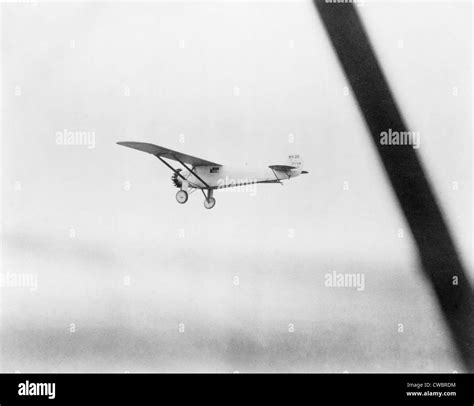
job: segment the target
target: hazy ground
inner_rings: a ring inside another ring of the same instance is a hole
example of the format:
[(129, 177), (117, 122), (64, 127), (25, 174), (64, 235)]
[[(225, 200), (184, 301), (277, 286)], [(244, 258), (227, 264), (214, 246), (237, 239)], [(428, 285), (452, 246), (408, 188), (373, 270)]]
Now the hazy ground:
[[(4, 289), (2, 341), (4, 371), (322, 371), (326, 372), (359, 371), (451, 371), (459, 368), (436, 308), (416, 270), (383, 263), (375, 264), (354, 259), (345, 260), (317, 255), (293, 255), (291, 242), (286, 252), (263, 255), (257, 248), (243, 253), (232, 248), (225, 252), (206, 250), (187, 251), (185, 255), (160, 244), (118, 244), (112, 249), (104, 251), (99, 243), (92, 248), (77, 241), (53, 246), (24, 238), (21, 244), (7, 245), (5, 252), (9, 268), (40, 266), (37, 292), (26, 289)], [(329, 269), (341, 272), (364, 272), (365, 290), (324, 287), (324, 275)], [(71, 323), (75, 323), (75, 332), (70, 331)], [(399, 332), (399, 323), (403, 323), (403, 332)]]

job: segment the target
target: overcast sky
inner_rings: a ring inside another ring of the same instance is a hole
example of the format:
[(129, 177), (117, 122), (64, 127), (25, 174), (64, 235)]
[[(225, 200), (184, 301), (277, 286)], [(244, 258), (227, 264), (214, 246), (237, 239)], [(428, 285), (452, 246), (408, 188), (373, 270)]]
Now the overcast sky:
[[(352, 95), (311, 1), (291, 2), (32, 3), (2, 4), (2, 272), (36, 274), (39, 289), (2, 289), (3, 370), (317, 370), (447, 370), (459, 368), (430, 293), (421, 277), (412, 239), (392, 193)], [(472, 204), (471, 5), (467, 2), (401, 3), (366, 4), (358, 9), (410, 129), (420, 133), (420, 154), (464, 260), (472, 275)], [(289, 153), (301, 153), (308, 175), (280, 185), (259, 185), (255, 197), (247, 193), (216, 192), (216, 208), (204, 210), (202, 193), (194, 193), (185, 205), (177, 204), (170, 171), (152, 156), (115, 145), (117, 141), (149, 142), (223, 164), (285, 165)], [(331, 271), (365, 273), (365, 291), (324, 288), (324, 275)], [(94, 149), (84, 145), (57, 145), (57, 133), (65, 130), (94, 132)], [(399, 322), (409, 326), (405, 339), (396, 333)], [(296, 324), (296, 335), (288, 336), (288, 324)], [(178, 333), (179, 323), (186, 325), (186, 333)], [(70, 334), (71, 322), (78, 330)]]

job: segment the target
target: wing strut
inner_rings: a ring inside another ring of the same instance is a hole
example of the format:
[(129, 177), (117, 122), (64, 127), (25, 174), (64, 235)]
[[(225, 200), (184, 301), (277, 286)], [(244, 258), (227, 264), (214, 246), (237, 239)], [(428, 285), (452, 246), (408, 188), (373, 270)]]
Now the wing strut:
[(283, 187), (283, 183), (282, 183), (280, 178), (278, 178), (277, 174), (276, 174), (274, 169), (270, 167), (270, 168), (272, 171), (278, 183), (282, 185)]
[(176, 175), (180, 177), (186, 182), (188, 182), (188, 180), (180, 174), (180, 172), (174, 168), (163, 159), (159, 156), (156, 156), (159, 160), (173, 171)]
[[(192, 169), (179, 159), (175, 158), (181, 165), (191, 173), (205, 185), (207, 189), (211, 189), (211, 187)], [(188, 183), (188, 179), (187, 179), (181, 175), (179, 171), (174, 168), (167, 162), (162, 158), (159, 156), (155, 155), (161, 162), (171, 169), (174, 173)]]
[(195, 172), (190, 168), (183, 162), (180, 159), (176, 158), (177, 161), (181, 163), (181, 165), (182, 165), (198, 179), (209, 189), (210, 189), (210, 186)]

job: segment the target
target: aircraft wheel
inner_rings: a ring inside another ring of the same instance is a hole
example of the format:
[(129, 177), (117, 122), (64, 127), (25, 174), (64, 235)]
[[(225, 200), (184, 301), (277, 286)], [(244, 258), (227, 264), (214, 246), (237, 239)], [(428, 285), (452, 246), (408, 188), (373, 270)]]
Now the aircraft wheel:
[(188, 198), (188, 194), (187, 192), (183, 190), (179, 190), (176, 194), (176, 199), (178, 203), (183, 204), (187, 202)]
[(210, 198), (205, 200), (204, 203), (204, 207), (207, 209), (211, 209), (215, 206), (216, 202), (215, 198), (211, 197)]

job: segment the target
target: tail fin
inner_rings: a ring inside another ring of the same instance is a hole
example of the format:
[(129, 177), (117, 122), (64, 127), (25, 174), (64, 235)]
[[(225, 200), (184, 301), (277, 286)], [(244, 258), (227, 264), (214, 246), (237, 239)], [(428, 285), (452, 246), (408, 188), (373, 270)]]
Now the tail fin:
[(303, 163), (301, 156), (298, 154), (293, 154), (288, 156), (288, 161), (290, 165), (295, 167), (300, 169)]

